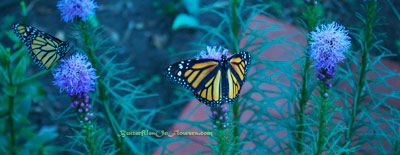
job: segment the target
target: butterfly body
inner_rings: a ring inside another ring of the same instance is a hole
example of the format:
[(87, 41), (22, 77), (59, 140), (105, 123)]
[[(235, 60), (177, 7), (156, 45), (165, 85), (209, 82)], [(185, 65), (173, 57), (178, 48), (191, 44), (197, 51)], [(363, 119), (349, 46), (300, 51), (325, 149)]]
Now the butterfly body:
[(23, 43), (28, 47), (29, 53), (34, 61), (40, 68), (45, 69), (49, 69), (52, 65), (65, 56), (68, 51), (69, 43), (65, 41), (65, 42), (51, 35), (41, 31), (31, 26), (22, 24), (16, 24), (12, 27), (17, 37), (22, 40)]
[(194, 93), (195, 97), (201, 102), (212, 107), (222, 104), (224, 102), (233, 104), (237, 100), (241, 87), (244, 83), (246, 74), (248, 72), (251, 61), (251, 55), (247, 52), (242, 52), (228, 57), (224, 55), (221, 56), (220, 60), (210, 59), (191, 59), (178, 62), (169, 66), (166, 72), (166, 76), (173, 81), (181, 85)]

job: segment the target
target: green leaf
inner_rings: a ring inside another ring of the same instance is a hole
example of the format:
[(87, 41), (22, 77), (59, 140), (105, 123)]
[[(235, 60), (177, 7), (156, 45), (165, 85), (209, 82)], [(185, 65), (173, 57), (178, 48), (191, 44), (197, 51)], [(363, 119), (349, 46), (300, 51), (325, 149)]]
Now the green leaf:
[(45, 95), (45, 93), (43, 89), (42, 88), (42, 84), (37, 80), (32, 80), (28, 83), (25, 83), (18, 86), (20, 89), (20, 93), (23, 94), (24, 94), (23, 98), (29, 98), (26, 96), (30, 96), (32, 100), (37, 100), (44, 99)]
[(48, 74), (46, 73), (50, 72), (50, 70), (42, 70), (42, 71), (35, 73), (35, 74), (28, 77), (21, 81), (20, 82), (19, 84), (32, 83), (32, 81), (43, 75)]
[(3, 92), (9, 96), (15, 96), (17, 92), (18, 88), (16, 86), (12, 86), (6, 85), (8, 86), (5, 86), (2, 88)]
[(30, 154), (31, 152), (29, 149), (25, 148), (19, 148), (14, 151), (18, 152), (15, 154)]
[(19, 83), (21, 81), (25, 78), (25, 74), (27, 65), (26, 63), (26, 59), (24, 58), (25, 57), (21, 58), (13, 72), (13, 80), (15, 83)]
[(197, 15), (199, 7), (199, 0), (182, 0), (182, 2), (187, 11), (192, 15)]
[(1, 118), (7, 115), (8, 113), (8, 107), (0, 107), (0, 118)]
[(98, 27), (100, 24), (96, 16), (94, 15), (92, 15), (87, 18), (90, 20), (88, 20), (91, 26), (96, 27)]
[(6, 68), (1, 68), (4, 66), (0, 67), (0, 84), (3, 85), (5, 85), (10, 82), (8, 81), (10, 80), (8, 75), (5, 69)]
[(48, 142), (56, 138), (58, 135), (56, 131), (57, 131), (57, 127), (55, 126), (43, 126), (38, 132), (38, 133), (33, 136), (31, 140), (28, 141), (25, 145), (27, 148), (35, 150), (34, 149), (42, 148)]
[(15, 105), (14, 106), (15, 111), (18, 111), (19, 114), (26, 116), (28, 116), (29, 113), (31, 109), (31, 103), (32, 99), (31, 95), (26, 94), (22, 93), (22, 89), (24, 89), (25, 88), (20, 88), (21, 91), (19, 93), (24, 95), (17, 95), (19, 96), (15, 97), (14, 102)]
[(6, 50), (2, 44), (0, 44), (0, 60), (2, 65), (5, 66), (6, 66), (10, 55), (10, 51), (9, 50), (11, 49), (7, 48)]
[(26, 4), (25, 1), (22, 1), (20, 2), (22, 14), (24, 16), (28, 15), (27, 14)]
[(194, 27), (199, 25), (198, 22), (198, 20), (194, 17), (190, 15), (184, 14), (179, 14), (175, 19), (173, 23), (172, 29), (175, 30), (176, 30), (183, 27)]
[(28, 116), (25, 116), (18, 112), (13, 112), (12, 114), (12, 118), (17, 122), (19, 123), (17, 124), (30, 124), (30, 122), (28, 118), (26, 117)]

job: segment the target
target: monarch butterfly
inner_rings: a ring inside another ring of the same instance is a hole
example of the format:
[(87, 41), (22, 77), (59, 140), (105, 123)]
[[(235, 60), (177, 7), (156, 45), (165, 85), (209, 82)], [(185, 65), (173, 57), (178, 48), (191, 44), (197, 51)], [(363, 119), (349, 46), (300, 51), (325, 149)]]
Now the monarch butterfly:
[(245, 78), (251, 63), (251, 55), (247, 52), (243, 51), (228, 57), (222, 54), (221, 60), (209, 59), (190, 59), (175, 63), (169, 66), (166, 70), (166, 76), (171, 80), (190, 90), (200, 102), (212, 107), (222, 104), (222, 101), (233, 104), (239, 95), (241, 88), (245, 81)]
[(56, 62), (60, 59), (63, 58), (68, 51), (69, 44), (66, 40), (65, 42), (51, 35), (41, 31), (31, 26), (22, 24), (14, 24), (12, 28), (18, 38), (22, 40), (22, 41), (28, 48), (30, 54), (34, 61), (40, 68), (44, 69), (48, 69)]

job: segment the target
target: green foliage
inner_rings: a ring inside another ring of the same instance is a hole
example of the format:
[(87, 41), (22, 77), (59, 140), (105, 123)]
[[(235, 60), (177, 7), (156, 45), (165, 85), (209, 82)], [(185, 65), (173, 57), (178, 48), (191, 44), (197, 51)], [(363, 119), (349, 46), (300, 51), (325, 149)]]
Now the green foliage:
[(217, 153), (220, 154), (228, 154), (232, 152), (236, 147), (233, 141), (234, 137), (233, 138), (234, 133), (233, 126), (230, 126), (226, 129), (215, 129), (211, 131), (213, 131), (213, 135), (209, 137), (211, 140), (211, 144), (204, 144), (211, 147), (215, 155)]
[(181, 1), (183, 4), (185, 8), (189, 13), (189, 14), (196, 15), (198, 14), (199, 8), (199, 0), (181, 0)]
[(178, 0), (172, 0), (174, 1), (169, 1), (165, 3), (159, 1), (155, 1), (152, 3), (153, 7), (157, 9), (157, 14), (162, 15), (167, 15), (175, 17), (178, 13), (178, 10), (182, 8), (182, 3), (178, 2)]
[[(303, 31), (272, 38), (268, 34), (287, 32), (281, 25), (258, 19), (259, 15), (272, 16), (265, 10), (279, 12), (283, 9), (282, 2), (263, 1), (264, 3), (249, 5), (243, 0), (217, 1), (209, 5), (200, 7), (199, 0), (168, 1), (165, 5), (157, 1), (153, 3), (160, 13), (175, 17), (171, 29), (192, 28), (203, 30), (204, 34), (199, 40), (192, 44), (195, 48), (204, 49), (206, 45), (222, 45), (234, 53), (246, 48), (253, 56), (252, 69), (247, 78), (248, 90), (243, 90), (238, 102), (230, 106), (231, 125), (225, 130), (213, 130), (211, 120), (197, 121), (189, 120), (196, 110), (211, 111), (207, 108), (201, 109), (199, 104), (184, 118), (178, 117), (179, 113), (171, 114), (170, 109), (178, 109), (194, 98), (192, 93), (176, 85), (172, 88), (170, 101), (166, 102), (159, 100), (157, 106), (151, 108), (139, 104), (159, 94), (147, 93), (148, 88), (161, 82), (161, 75), (155, 75), (140, 84), (141, 77), (131, 74), (136, 70), (127, 62), (120, 62), (119, 50), (111, 45), (97, 17), (92, 15), (87, 22), (79, 21), (72, 26), (76, 47), (72, 52), (85, 52), (99, 76), (95, 92), (89, 94), (95, 115), (91, 128), (85, 128), (76, 117), (69, 107), (55, 119), (71, 127), (72, 135), (61, 135), (69, 141), (65, 146), (55, 146), (51, 144), (58, 135), (58, 126), (36, 126), (29, 117), (32, 103), (46, 100), (46, 94), (38, 78), (44, 75), (49, 75), (49, 71), (33, 71), (29, 66), (34, 66), (25, 46), (12, 32), (9, 27), (14, 21), (14, 16), (5, 16), (0, 27), (0, 39), (6, 41), (0, 44), (0, 92), (0, 133), (5, 136), (0, 136), (0, 154), (51, 154), (58, 151), (76, 154), (148, 154), (160, 148), (162, 153), (170, 154), (195, 142), (181, 135), (171, 138), (158, 138), (151, 136), (120, 136), (121, 130), (128, 130), (140, 131), (144, 130), (157, 131), (159, 127), (168, 127), (174, 124), (189, 124), (189, 128), (180, 130), (187, 131), (194, 129), (213, 132), (209, 142), (199, 142), (211, 148), (214, 152), (202, 152), (198, 150), (198, 154), (212, 153), (217, 154), (351, 154), (366, 151), (372, 154), (400, 154), (400, 112), (397, 105), (389, 104), (391, 100), (400, 100), (400, 91), (387, 81), (399, 79), (400, 73), (390, 70), (384, 60), (395, 55), (381, 44), (386, 40), (373, 30), (382, 22), (376, 2), (370, 1), (364, 6), (365, 12), (356, 13), (362, 27), (350, 28), (354, 48), (346, 54), (347, 59), (338, 69), (333, 87), (329, 92), (330, 99), (320, 97), (323, 92), (314, 91), (318, 84), (311, 67), (312, 61), (307, 57), (306, 48), (287, 39), (297, 35), (307, 36), (306, 31), (310, 32), (324, 20), (324, 5), (310, 5), (301, 0), (292, 1), (298, 6), (306, 8), (301, 11), (299, 23), (303, 26)], [(270, 53), (262, 53), (278, 47), (288, 53), (283, 59), (266, 57)], [(206, 25), (198, 20), (200, 14), (215, 16), (220, 22)], [(0, 4), (0, 9), (17, 2), (21, 6), (23, 16), (28, 15), (25, 1)], [(190, 50), (170, 55), (192, 54), (200, 50)], [(174, 118), (157, 122), (156, 117), (170, 116)], [(391, 2), (387, 1), (398, 18), (398, 11)], [(167, 145), (179, 143), (180, 147), (172, 149)], [(371, 52), (378, 53), (372, 56)]]
[[(254, 60), (253, 71), (247, 76), (247, 82), (253, 87), (247, 92), (243, 92), (239, 102), (240, 108), (238, 116), (251, 116), (243, 122), (238, 122), (239, 133), (246, 133), (245, 137), (241, 138), (237, 149), (231, 147), (229, 150), (236, 153), (242, 152), (263, 154), (267, 153), (284, 154), (294, 151), (297, 145), (305, 149), (300, 153), (307, 154), (317, 154), (319, 142), (323, 152), (329, 154), (350, 154), (363, 149), (373, 149), (377, 152), (394, 153), (399, 147), (398, 132), (399, 124), (396, 122), (399, 110), (385, 102), (389, 99), (399, 98), (399, 91), (391, 86), (385, 81), (390, 78), (397, 78), (398, 74), (391, 71), (385, 66), (381, 69), (372, 69), (374, 65), (383, 65), (380, 58), (392, 56), (387, 49), (379, 45), (379, 41), (371, 45), (386, 54), (372, 58), (369, 72), (375, 73), (379, 77), (365, 80), (372, 84), (366, 86), (364, 96), (371, 96), (374, 100), (370, 102), (370, 106), (358, 109), (357, 128), (352, 130), (362, 139), (357, 139), (357, 143), (351, 143), (345, 139), (349, 129), (346, 127), (352, 107), (349, 103), (354, 94), (345, 89), (341, 88), (341, 83), (348, 81), (352, 91), (356, 90), (356, 80), (359, 75), (353, 72), (350, 66), (357, 65), (352, 68), (360, 68), (361, 63), (358, 57), (360, 51), (352, 52), (347, 55), (348, 59), (344, 67), (339, 69), (339, 75), (335, 83), (332, 98), (341, 102), (345, 106), (337, 106), (337, 102), (326, 105), (325, 111), (319, 102), (319, 97), (311, 95), (316, 85), (313, 70), (309, 70), (306, 86), (310, 100), (305, 100), (305, 111), (301, 114), (306, 119), (302, 124), (298, 122), (299, 111), (297, 107), (300, 99), (298, 97), (301, 92), (302, 80), (294, 77), (304, 74), (306, 57), (301, 55), (299, 49), (306, 50), (296, 43), (285, 40), (297, 34), (292, 34), (275, 38), (266, 37), (267, 33), (285, 31), (280, 25), (252, 19), (256, 14), (263, 13), (268, 6), (263, 5), (245, 6), (239, 1), (237, 12), (237, 23), (240, 30), (237, 39), (233, 32), (234, 27), (230, 9), (218, 2), (200, 9), (205, 12), (211, 13), (221, 18), (221, 22), (214, 25), (200, 25), (195, 27), (205, 31), (206, 33), (199, 43), (194, 43), (195, 46), (203, 47), (208, 44), (218, 42), (230, 49), (252, 49)], [(303, 13), (304, 21), (299, 21), (310, 33), (320, 22), (324, 15), (322, 5), (309, 6)], [(270, 60), (260, 56), (261, 52), (277, 45), (281, 45), (291, 54), (286, 56), (284, 61), (280, 60)], [(189, 122), (185, 119), (181, 121), (171, 121), (175, 123), (188, 123), (192, 126), (205, 130), (203, 125), (211, 125), (207, 122)], [(381, 141), (376, 144), (371, 142), (371, 138), (386, 139), (391, 145), (392, 150), (385, 150)], [(218, 147), (218, 135), (210, 137), (214, 141), (210, 144), (215, 152), (222, 151)], [(391, 93), (379, 92), (374, 93), (371, 91), (381, 85), (391, 89)], [(378, 110), (378, 107), (389, 107), (390, 120), (384, 111)], [(324, 131), (321, 137), (316, 130), (322, 122), (326, 127), (320, 129)], [(297, 141), (296, 135), (300, 132), (305, 135), (303, 141)], [(244, 38), (248, 40), (238, 48), (238, 41)], [(362, 127), (369, 127), (367, 133), (359, 133)], [(243, 149), (248, 142), (255, 145), (249, 149)], [(389, 124), (389, 128), (380, 128), (381, 123)], [(366, 143), (374, 147), (361, 148), (361, 145)], [(270, 28), (260, 29), (261, 25), (268, 25)], [(303, 130), (299, 131), (298, 126), (304, 126)], [(388, 133), (395, 133), (393, 137), (388, 136)], [(319, 118), (322, 114), (326, 115), (324, 119)], [(255, 23), (251, 28), (248, 23)], [(359, 44), (366, 41), (358, 40)], [(258, 96), (256, 101), (253, 96)], [(250, 13), (244, 13), (250, 9)], [(312, 64), (311, 60), (307, 68)], [(197, 110), (198, 106), (192, 110)], [(335, 115), (340, 113), (340, 117)], [(299, 68), (292, 66), (301, 66)], [(360, 121), (365, 119), (369, 121)]]
[(173, 22), (172, 29), (172, 30), (176, 30), (180, 28), (195, 27), (199, 25), (199, 20), (198, 22), (197, 16), (199, 12), (199, 0), (181, 0), (181, 4), (182, 3), (189, 14), (183, 13), (178, 14), (174, 20)]
[[(38, 127), (30, 122), (30, 120), (28, 116), (30, 111), (32, 102), (43, 100), (45, 98), (45, 94), (41, 84), (36, 78), (49, 72), (47, 71), (42, 71), (35, 73), (32, 75), (27, 73), (28, 68), (32, 65), (31, 60), (26, 48), (14, 35), (11, 29), (3, 27), (2, 28), (1, 36), (5, 36), (14, 43), (14, 47), (5, 47), (0, 43), (0, 58), (1, 62), (0, 71), (0, 84), (2, 95), (0, 95), (0, 131), (3, 136), (0, 137), (0, 154), (25, 154), (29, 153), (36, 154), (48, 154), (60, 150), (60, 148), (49, 143), (57, 137), (57, 127), (53, 126), (46, 126)], [(8, 26), (14, 22), (12, 17), (3, 18), (3, 23)]]
[(398, 50), (397, 51), (398, 54), (400, 54), (400, 40), (398, 38), (395, 42), (396, 45)]
[[(137, 131), (146, 130), (157, 130), (152, 126), (155, 115), (170, 105), (166, 105), (149, 109), (138, 108), (137, 101), (141, 99), (156, 96), (156, 94), (149, 94), (144, 91), (149, 86), (136, 84), (139, 78), (135, 77), (130, 74), (134, 69), (128, 62), (117, 62), (118, 50), (114, 47), (108, 45), (108, 39), (104, 39), (102, 27), (90, 24), (93, 23), (89, 20), (87, 23), (81, 22), (76, 23), (73, 29), (79, 32), (79, 35), (74, 36), (81, 44), (82, 48), (78, 48), (78, 51), (86, 52), (96, 71), (99, 77), (97, 84), (96, 93), (91, 96), (93, 102), (93, 106), (104, 109), (103, 113), (95, 113), (99, 122), (105, 121), (108, 125), (107, 128), (97, 131), (97, 133), (105, 132), (110, 129), (112, 134), (103, 135), (107, 141), (101, 143), (107, 144), (106, 147), (96, 147), (102, 149), (106, 152), (118, 152), (121, 154), (127, 154), (128, 152), (145, 153), (157, 149), (154, 145), (160, 145), (160, 139), (150, 136), (137, 136), (119, 137), (120, 130), (133, 130)], [(134, 143), (140, 141), (142, 143)], [(97, 144), (100, 142), (94, 142)]]
[(179, 14), (175, 19), (172, 26), (172, 30), (176, 30), (183, 27), (193, 27), (198, 26), (199, 23), (198, 22), (196, 18), (192, 16), (185, 14)]
[[(349, 59), (343, 67), (341, 76), (337, 82), (340, 85), (350, 85), (352, 91), (350, 93), (344, 90), (336, 89), (341, 95), (340, 101), (344, 104), (343, 109), (340, 113), (348, 128), (345, 136), (346, 140), (351, 141), (351, 145), (358, 147), (357, 150), (363, 150), (367, 149), (371, 152), (389, 154), (393, 154), (397, 151), (398, 145), (396, 136), (389, 136), (388, 133), (398, 134), (396, 130), (399, 128), (399, 124), (392, 121), (398, 120), (400, 112), (396, 107), (388, 103), (389, 99), (400, 99), (400, 91), (387, 83), (390, 78), (399, 78), (400, 74), (392, 71), (381, 61), (385, 58), (395, 56), (387, 49), (381, 45), (382, 41), (374, 31), (375, 27), (380, 23), (381, 17), (378, 16), (379, 10), (376, 2), (369, 1), (364, 6), (365, 14), (357, 14), (364, 27), (360, 28), (354, 28), (355, 33), (352, 33), (353, 37), (358, 45), (359, 49), (351, 53), (347, 56)], [(387, 141), (391, 146), (391, 150), (381, 146)], [(376, 51), (380, 54), (370, 58), (370, 51)], [(382, 87), (387, 88), (384, 92), (377, 90)], [(359, 147), (366, 144), (371, 145), (371, 147)], [(354, 74), (354, 69), (357, 69), (357, 74)], [(389, 112), (390, 118), (386, 117)], [(376, 139), (376, 141), (371, 141), (371, 139)], [(376, 76), (367, 76), (372, 74)], [(361, 134), (357, 132), (364, 132)], [(353, 140), (355, 136), (357, 139)]]

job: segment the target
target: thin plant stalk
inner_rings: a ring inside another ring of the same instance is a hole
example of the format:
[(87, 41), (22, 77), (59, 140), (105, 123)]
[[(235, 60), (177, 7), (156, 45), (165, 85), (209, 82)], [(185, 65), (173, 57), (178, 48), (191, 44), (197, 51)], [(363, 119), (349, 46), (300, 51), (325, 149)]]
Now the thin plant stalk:
[(325, 130), (328, 121), (326, 119), (327, 114), (328, 110), (328, 97), (321, 96), (324, 94), (329, 94), (328, 91), (328, 90), (324, 84), (321, 84), (320, 87), (321, 102), (317, 104), (320, 104), (319, 119), (318, 133), (317, 146), (317, 151), (316, 153), (317, 155), (322, 154), (323, 148), (323, 146), (325, 142)]
[[(113, 136), (114, 141), (116, 142), (116, 146), (120, 149), (120, 154), (125, 155), (126, 153), (121, 137), (118, 136), (118, 127), (113, 123), (112, 122), (112, 118), (113, 120), (114, 116), (109, 106), (109, 101), (108, 97), (106, 93), (106, 88), (104, 84), (101, 79), (98, 79), (99, 83), (97, 86), (98, 89), (100, 94), (99, 97), (102, 102), (101, 102), (104, 107), (106, 111), (106, 118), (112, 130)], [(100, 60), (97, 59), (94, 49), (92, 47), (93, 43), (90, 38), (88, 30), (89, 29), (89, 25), (87, 23), (80, 20), (79, 23), (80, 29), (82, 30), (84, 42), (88, 56), (89, 60), (93, 63), (93, 68), (98, 68), (99, 65), (100, 67)], [(100, 76), (100, 69), (98, 69), (96, 74)]]
[(226, 154), (230, 152), (230, 140), (232, 139), (229, 132), (230, 125), (229, 120), (227, 108), (222, 105), (218, 105), (220, 106), (210, 108), (211, 113), (210, 115), (210, 119), (213, 125), (212, 125), (214, 129), (216, 134), (216, 138), (215, 139), (217, 143), (218, 147), (218, 154)]
[[(299, 109), (298, 118), (299, 116), (297, 127), (297, 145), (296, 143), (297, 152), (300, 153), (303, 151), (302, 143), (303, 141), (304, 123), (305, 119), (305, 108), (310, 97), (310, 95), (313, 90), (308, 89), (309, 85), (308, 81), (310, 80), (310, 66), (312, 63), (310, 59), (309, 54), (305, 51), (304, 56), (305, 62), (303, 68), (304, 70), (302, 74), (302, 79), (300, 91)], [(316, 16), (313, 15), (317, 12), (316, 11), (315, 5), (311, 3), (307, 5), (307, 14), (306, 12), (305, 17), (307, 24), (307, 32), (312, 32), (315, 28), (316, 23), (317, 25), (318, 20)], [(309, 42), (309, 40), (307, 37), (307, 42)]]
[[(332, 85), (331, 81), (335, 76), (335, 72), (337, 68), (337, 63), (343, 62), (346, 57), (344, 53), (350, 49), (351, 43), (351, 39), (348, 35), (348, 31), (344, 27), (334, 22), (330, 24), (322, 24), (315, 30), (317, 31), (310, 32), (309, 39), (309, 51), (310, 59), (314, 60), (313, 69), (314, 67), (317, 71), (315, 75), (319, 78), (318, 86), (319, 84), (318, 90), (319, 92), (317, 100), (315, 103), (318, 111), (317, 114), (319, 122), (318, 124), (316, 144), (317, 149), (315, 153), (316, 155), (322, 154), (327, 147), (331, 147), (335, 148), (334, 144), (330, 145), (329, 142), (329, 135), (333, 134), (332, 132), (328, 134), (328, 130), (331, 131), (327, 126), (331, 122), (334, 106), (333, 102), (335, 97), (329, 98), (332, 95), (330, 89), (334, 85)], [(326, 146), (328, 144), (331, 146)]]
[(348, 128), (349, 129), (346, 135), (346, 140), (347, 142), (352, 141), (352, 139), (354, 132), (354, 124), (356, 120), (356, 118), (359, 113), (359, 106), (363, 100), (362, 96), (364, 89), (366, 82), (367, 84), (366, 77), (367, 72), (368, 74), (369, 53), (371, 46), (371, 42), (373, 35), (373, 28), (377, 13), (376, 11), (377, 7), (377, 3), (374, 1), (370, 1), (366, 2), (366, 10), (367, 14), (366, 23), (365, 28), (366, 26), (365, 34), (362, 39), (364, 44), (362, 44), (363, 48), (362, 49), (362, 56), (360, 73), (359, 78), (357, 82), (357, 88), (354, 96), (353, 105), (351, 112), (351, 118), (349, 123)]
[(11, 145), (10, 143), (11, 147), (10, 146), (12, 154), (16, 154), (15, 153), (13, 148), (15, 147), (15, 140), (14, 125), (14, 120), (12, 116), (14, 102), (14, 98), (11, 96), (9, 96), (9, 114), (8, 112), (9, 118), (10, 133), (11, 135), (10, 134)]
[[(393, 149), (393, 154), (391, 155), (396, 155), (400, 154), (400, 136), (397, 136), (398, 137), (395, 141)], [(400, 128), (399, 126), (397, 133), (399, 135), (400, 135)]]
[[(93, 142), (94, 141), (93, 138), (92, 128), (88, 127), (85, 128), (86, 135), (86, 139), (89, 147), (89, 151), (91, 155), (94, 155), (95, 153), (95, 148)], [(89, 123), (85, 122), (86, 127), (87, 126), (91, 125), (91, 123)]]
[[(9, 108), (8, 115), (9, 119), (10, 133), (10, 142), (11, 140), (10, 148), (13, 155), (15, 154), (15, 150), (14, 152), (15, 146), (15, 133), (14, 124), (14, 120), (12, 116), (13, 114), (12, 115), (14, 108), (14, 96), (9, 95)], [(7, 62), (9, 81), (9, 86), (13, 87), (13, 83), (11, 71), (10, 65), (11, 67), (10, 60)], [(9, 52), (8, 50), (7, 52)], [(10, 57), (8, 58), (10, 59)]]
[(83, 126), (85, 134), (86, 132), (85, 139), (88, 146), (89, 152), (90, 155), (92, 155), (96, 154), (95, 152), (94, 137), (93, 130), (93, 126), (91, 121), (83, 121)]
[[(238, 28), (238, 24), (237, 20), (238, 20), (237, 10), (238, 0), (231, 0), (231, 14), (232, 20), (231, 18), (232, 23), (231, 28), (232, 33), (234, 38), (232, 38), (231, 42), (232, 42), (230, 51), (233, 53), (237, 53), (238, 51), (237, 46), (238, 48), (237, 41), (239, 37), (238, 34), (239, 33)], [(233, 118), (233, 143), (234, 151), (237, 151), (237, 145), (240, 139), (239, 131), (238, 126), (240, 117), (239, 112), (239, 102), (238, 104), (239, 99), (237, 99), (232, 108)]]

